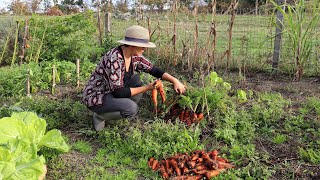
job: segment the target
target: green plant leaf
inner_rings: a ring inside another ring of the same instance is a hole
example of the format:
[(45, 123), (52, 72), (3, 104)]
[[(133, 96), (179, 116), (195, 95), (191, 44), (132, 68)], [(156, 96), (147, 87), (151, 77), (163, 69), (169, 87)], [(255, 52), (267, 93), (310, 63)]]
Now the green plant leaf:
[(237, 93), (237, 97), (240, 102), (246, 102), (247, 101), (246, 92), (242, 90), (238, 90)]
[(18, 166), (16, 166), (15, 170), (9, 177), (9, 179), (16, 180), (20, 180), (22, 179), (27, 180), (31, 180), (38, 179), (40, 175), (42, 175), (45, 171), (44, 166), (45, 168), (44, 162), (45, 164), (45, 160), (43, 156), (41, 156), (37, 158), (32, 160), (25, 164), (22, 164)]
[(10, 117), (6, 117), (1, 119), (0, 120), (0, 140), (0, 144), (5, 144), (5, 143), (14, 139), (20, 136), (21, 135), (24, 128), (24, 123), (21, 121), (17, 119), (14, 119)]
[(39, 147), (44, 146), (51, 148), (53, 148), (63, 152), (65, 152), (69, 151), (69, 147), (65, 142), (61, 135), (61, 131), (55, 129), (48, 132), (47, 133), (41, 140), (39, 144)]
[(11, 119), (16, 119), (21, 121), (25, 123), (23, 138), (28, 138), (28, 140), (33, 141), (36, 143), (39, 143), (42, 137), (44, 136), (46, 128), (46, 121), (43, 119), (38, 117), (35, 113), (31, 112), (22, 112), (18, 113), (13, 113), (11, 117)]
[(44, 156), (38, 156), (38, 152), (42, 145), (60, 150), (66, 152), (69, 148), (64, 141), (59, 130), (51, 130), (45, 136), (46, 124), (45, 120), (40, 118), (34, 112), (21, 112), (19, 113), (13, 113), (11, 117), (7, 117), (0, 119), (0, 179), (6, 178), (7, 179), (18, 180), (23, 179), (29, 180), (38, 179), (40, 175), (43, 175), (46, 170), (44, 165), (45, 161)]
[(16, 169), (15, 168), (15, 164), (14, 162), (10, 162), (0, 161), (0, 179), (5, 179), (9, 177), (10, 176), (14, 173)]

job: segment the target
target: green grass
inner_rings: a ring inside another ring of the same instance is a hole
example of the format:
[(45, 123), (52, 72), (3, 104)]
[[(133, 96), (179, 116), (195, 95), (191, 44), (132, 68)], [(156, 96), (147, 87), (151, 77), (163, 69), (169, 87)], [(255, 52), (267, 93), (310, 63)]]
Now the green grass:
[[(74, 154), (70, 153), (58, 156), (45, 151), (41, 153), (49, 153), (47, 179), (76, 179), (80, 177), (87, 179), (94, 179), (98, 177), (102, 179), (136, 179), (140, 178), (153, 179), (160, 179), (157, 173), (152, 171), (147, 165), (147, 159), (152, 156), (158, 159), (165, 158), (180, 152), (190, 152), (197, 149), (203, 149), (208, 150), (219, 149), (220, 155), (235, 163), (238, 167), (222, 174), (217, 179), (233, 178), (250, 179), (263, 178), (268, 179), (282, 168), (281, 164), (269, 165), (265, 163), (271, 161), (277, 154), (272, 152), (270, 148), (280, 149), (284, 145), (293, 140), (297, 142), (291, 151), (307, 163), (315, 164), (319, 163), (319, 131), (320, 125), (312, 118), (317, 116), (314, 110), (318, 106), (315, 100), (307, 101), (302, 110), (298, 112), (285, 111), (291, 102), (277, 94), (263, 93), (250, 97), (246, 106), (241, 108), (235, 98), (233, 102), (228, 102), (228, 108), (213, 111), (212, 116), (199, 125), (187, 128), (181, 123), (167, 124), (159, 117), (152, 122), (145, 122), (142, 116), (138, 123), (122, 124), (107, 128), (101, 133), (90, 133), (91, 125), (87, 124), (77, 131), (88, 137), (93, 137), (94, 141), (87, 142), (79, 137), (71, 147), (82, 154)], [(71, 119), (81, 117), (76, 115), (82, 113), (83, 109), (73, 108), (74, 116), (70, 111), (68, 116), (64, 116), (50, 113), (49, 109), (55, 109), (59, 103), (46, 100), (46, 104), (42, 110), (35, 106), (33, 100), (28, 103), (22, 102), (15, 104), (16, 107), (20, 106), (24, 109), (34, 110), (41, 113), (45, 118), (54, 115), (57, 122), (65, 118)], [(65, 106), (69, 106), (75, 102), (59, 101)], [(291, 173), (281, 174), (285, 178), (293, 177)], [(90, 121), (92, 116), (85, 116), (84, 121)], [(294, 167), (287, 165), (288, 171), (294, 171)], [(93, 149), (93, 144), (99, 145), (99, 149)], [(143, 111), (151, 111), (147, 107), (143, 107)], [(41, 104), (41, 99), (35, 99)], [(314, 111), (313, 115), (307, 112)], [(5, 113), (4, 108), (0, 112)], [(262, 143), (264, 148), (260, 149)], [(12, 99), (11, 104), (16, 100)]]
[(78, 140), (80, 141), (76, 141), (72, 146), (74, 150), (75, 148), (75, 150), (80, 152), (81, 153), (91, 153), (92, 151), (92, 147), (89, 142), (84, 141), (82, 140)]
[(287, 142), (287, 136), (282, 134), (279, 134), (275, 136), (272, 141), (276, 144), (281, 144), (285, 142), (286, 140)]

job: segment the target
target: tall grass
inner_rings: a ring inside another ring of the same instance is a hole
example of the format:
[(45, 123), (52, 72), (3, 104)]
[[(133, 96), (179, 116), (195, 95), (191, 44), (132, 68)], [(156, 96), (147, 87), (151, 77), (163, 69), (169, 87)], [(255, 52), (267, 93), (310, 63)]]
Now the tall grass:
[(306, 11), (306, 5), (305, 0), (299, 0), (296, 5), (292, 5), (288, 4), (283, 6), (287, 6), (287, 11), (284, 11), (284, 9), (273, 1), (271, 1), (277, 9), (279, 11), (283, 14), (285, 21), (282, 25), (285, 27), (284, 32), (288, 35), (290, 44), (292, 44), (292, 49), (294, 53), (294, 80), (300, 80), (302, 77), (305, 65), (309, 61), (311, 61), (310, 58), (313, 47), (313, 38), (312, 38), (316, 31), (316, 29), (320, 23), (320, 10), (318, 7), (320, 2), (319, 0), (315, 0), (312, 8), (311, 14), (309, 17)]

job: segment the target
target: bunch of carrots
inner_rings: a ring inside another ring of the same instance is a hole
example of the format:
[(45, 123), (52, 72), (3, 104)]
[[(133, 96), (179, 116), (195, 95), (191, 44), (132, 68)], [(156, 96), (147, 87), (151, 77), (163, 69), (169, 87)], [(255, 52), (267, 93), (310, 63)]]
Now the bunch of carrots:
[(230, 162), (226, 159), (218, 156), (218, 151), (214, 150), (210, 152), (206, 152), (202, 150), (196, 150), (189, 155), (186, 153), (176, 155), (163, 160), (159, 161), (152, 157), (148, 161), (148, 166), (154, 171), (159, 171), (163, 179), (168, 179), (170, 178), (176, 180), (199, 180), (205, 177), (205, 178), (209, 179), (218, 176), (220, 172), (226, 171), (227, 169), (234, 168), (235, 165), (228, 163)]
[(178, 104), (174, 104), (171, 108), (170, 111), (170, 115), (174, 117), (178, 116), (181, 121), (185, 123), (189, 126), (194, 123), (198, 123), (203, 119), (204, 115), (203, 113), (195, 113), (188, 110), (181, 109)]
[(158, 110), (158, 104), (157, 97), (158, 91), (159, 91), (162, 101), (163, 104), (166, 100), (165, 93), (163, 86), (163, 84), (161, 80), (157, 80), (154, 86), (156, 87), (152, 90), (151, 95), (152, 101), (154, 105), (155, 111), (157, 114)]

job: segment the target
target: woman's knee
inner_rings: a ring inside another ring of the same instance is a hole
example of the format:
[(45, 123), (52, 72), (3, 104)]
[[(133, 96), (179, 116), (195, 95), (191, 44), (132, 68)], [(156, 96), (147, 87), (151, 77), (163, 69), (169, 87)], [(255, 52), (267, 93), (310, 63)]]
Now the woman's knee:
[(122, 111), (121, 114), (123, 117), (127, 118), (131, 118), (136, 116), (138, 112), (139, 108), (137, 104), (138, 103), (136, 103), (133, 101), (129, 101), (127, 105), (127, 108)]

